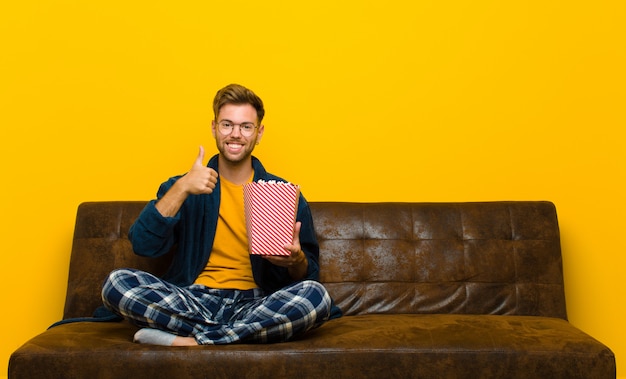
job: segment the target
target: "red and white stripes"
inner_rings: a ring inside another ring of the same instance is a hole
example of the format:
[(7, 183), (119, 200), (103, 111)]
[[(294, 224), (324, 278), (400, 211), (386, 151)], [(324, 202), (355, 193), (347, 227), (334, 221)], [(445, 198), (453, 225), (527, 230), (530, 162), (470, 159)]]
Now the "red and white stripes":
[(259, 181), (244, 185), (244, 207), (246, 216), (247, 230), (251, 254), (264, 255), (289, 255), (288, 251), (284, 249), (284, 246), (292, 243), (295, 220), (300, 190), (299, 186), (289, 183), (277, 181)]

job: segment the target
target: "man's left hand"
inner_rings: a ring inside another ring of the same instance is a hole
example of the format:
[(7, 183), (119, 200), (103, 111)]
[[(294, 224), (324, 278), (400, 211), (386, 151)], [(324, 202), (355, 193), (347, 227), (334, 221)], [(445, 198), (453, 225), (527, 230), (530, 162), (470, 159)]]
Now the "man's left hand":
[(288, 268), (289, 272), (293, 279), (298, 280), (305, 277), (308, 266), (308, 261), (304, 252), (302, 251), (300, 243), (299, 236), (301, 226), (301, 222), (296, 222), (294, 229), (292, 244), (284, 246), (286, 251), (290, 252), (290, 255), (286, 256), (265, 256), (263, 257), (275, 265)]

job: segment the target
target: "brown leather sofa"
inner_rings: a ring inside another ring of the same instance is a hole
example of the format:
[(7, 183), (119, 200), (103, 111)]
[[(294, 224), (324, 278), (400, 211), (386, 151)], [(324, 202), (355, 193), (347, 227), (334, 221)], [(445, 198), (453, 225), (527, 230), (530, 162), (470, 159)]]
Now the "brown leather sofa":
[[(124, 322), (75, 322), (56, 326), (29, 340), (10, 357), (9, 378), (399, 378), (616, 378), (615, 358), (612, 350), (567, 322), (558, 222), (554, 205), (548, 202), (491, 202), (483, 203), (310, 203), (321, 248), (321, 279), (345, 315), (298, 339), (287, 343), (259, 345), (245, 344), (177, 348), (133, 344), (134, 327)], [(102, 202), (81, 204), (77, 216), (64, 318), (88, 316), (100, 305), (100, 286), (107, 273), (117, 267), (133, 267), (163, 273), (169, 257), (151, 261), (134, 255), (127, 237), (128, 229), (143, 207), (145, 202)]]

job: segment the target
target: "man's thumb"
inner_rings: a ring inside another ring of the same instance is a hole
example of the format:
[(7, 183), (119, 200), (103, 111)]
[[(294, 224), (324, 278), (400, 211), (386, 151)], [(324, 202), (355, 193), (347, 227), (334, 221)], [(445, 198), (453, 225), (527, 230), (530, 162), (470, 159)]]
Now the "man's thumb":
[(203, 146), (200, 146), (199, 149), (199, 153), (194, 163), (195, 166), (204, 166), (203, 159), (204, 161), (204, 150)]

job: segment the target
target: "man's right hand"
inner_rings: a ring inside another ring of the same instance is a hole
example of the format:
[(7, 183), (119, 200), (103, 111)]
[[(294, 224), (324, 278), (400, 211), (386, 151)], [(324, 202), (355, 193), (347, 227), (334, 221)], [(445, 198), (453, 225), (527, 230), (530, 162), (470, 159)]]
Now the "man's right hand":
[(204, 148), (200, 145), (200, 151), (189, 172), (176, 181), (172, 187), (168, 191), (156, 204), (157, 209), (164, 217), (173, 217), (179, 210), (188, 195), (192, 194), (196, 195), (201, 194), (211, 194), (216, 187), (217, 181), (218, 173), (214, 170), (205, 166), (203, 162), (204, 158)]
[(203, 162), (204, 158), (204, 148), (200, 146), (198, 155), (189, 172), (178, 180), (184, 186), (183, 189), (187, 194), (208, 194), (212, 193), (217, 183), (218, 173), (213, 169), (205, 166)]

